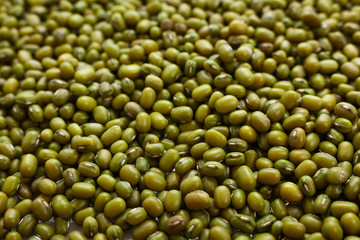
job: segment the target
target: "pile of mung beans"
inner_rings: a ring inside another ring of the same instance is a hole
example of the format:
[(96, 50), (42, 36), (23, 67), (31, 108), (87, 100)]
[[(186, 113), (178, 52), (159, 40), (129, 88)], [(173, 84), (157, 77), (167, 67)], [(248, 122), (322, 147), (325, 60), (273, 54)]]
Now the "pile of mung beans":
[[(282, 239), (335, 240), (360, 240), (359, 198), (360, 194), (360, 0), (44, 0), (0, 0), (0, 239), (11, 240), (87, 240), (120, 240), (128, 235), (135, 239), (160, 240), (205, 239), (218, 240), (278, 240)], [(79, 231), (69, 230), (72, 223), (78, 225)]]

